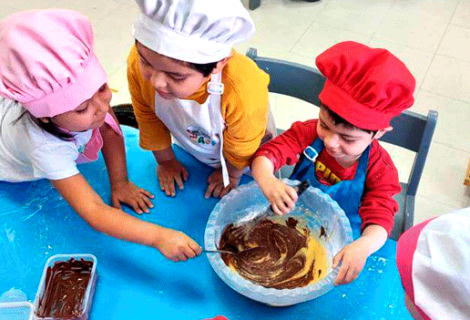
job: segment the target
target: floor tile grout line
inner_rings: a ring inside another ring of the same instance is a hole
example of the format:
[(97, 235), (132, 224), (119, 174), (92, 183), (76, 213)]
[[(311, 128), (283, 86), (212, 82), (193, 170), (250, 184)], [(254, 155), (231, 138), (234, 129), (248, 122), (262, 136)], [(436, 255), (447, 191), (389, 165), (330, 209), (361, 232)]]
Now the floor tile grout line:
[(431, 67), (434, 61), (438, 51), (441, 45), (444, 38), (445, 37), (450, 25), (453, 18), (460, 2), (460, 0), (459, 0), (456, 5), (452, 14), (452, 15), (447, 23), (447, 25), (439, 42), (436, 49), (433, 54), (433, 55), (424, 75), (423, 80), (420, 84), (419, 89), (420, 90), (421, 90)]
[[(421, 86), (420, 85), (419, 91), (421, 92), (425, 92), (437, 95), (441, 97), (447, 98), (458, 102), (462, 102), (470, 105), (470, 101), (469, 101), (459, 98), (452, 97), (441, 93), (435, 92), (425, 89), (421, 88)], [(463, 61), (464, 60), (456, 59), (457, 60)]]
[(393, 9), (393, 7), (396, 2), (396, 0), (393, 0), (392, 3), (389, 8), (386, 14), (385, 14), (375, 30), (374, 31), (369, 38), (368, 44), (369, 43), (373, 40), (373, 39), (376, 34), (379, 27), (380, 27), (387, 17), (387, 16)]
[(302, 38), (307, 32), (313, 24), (317, 22), (318, 21), (313, 20), (313, 22), (312, 20), (304, 31), (299, 37), (297, 40), (288, 51), (290, 53), (295, 53), (293, 52), (292, 51)]

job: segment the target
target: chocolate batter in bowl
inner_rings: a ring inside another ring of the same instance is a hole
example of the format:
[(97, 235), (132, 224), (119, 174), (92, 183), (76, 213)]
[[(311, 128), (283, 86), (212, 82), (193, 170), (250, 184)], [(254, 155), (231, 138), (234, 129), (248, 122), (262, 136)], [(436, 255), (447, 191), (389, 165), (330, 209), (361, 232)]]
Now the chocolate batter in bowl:
[[(213, 269), (224, 282), (238, 292), (254, 300), (274, 306), (287, 306), (315, 298), (330, 290), (337, 275), (337, 269), (331, 270), (333, 256), (352, 240), (351, 226), (343, 210), (327, 195), (312, 186), (299, 198), (296, 208), (288, 215), (271, 217), (261, 220), (249, 235), (242, 239), (234, 237), (241, 234), (233, 231), (233, 222), (247, 216), (255, 216), (262, 213), (269, 204), (256, 183), (252, 182), (234, 190), (220, 201), (210, 215), (205, 232), (205, 245), (207, 249), (221, 249), (240, 252), (236, 255), (208, 253), (208, 258)], [(284, 180), (291, 185), (299, 182)], [(334, 233), (329, 234), (334, 227)]]

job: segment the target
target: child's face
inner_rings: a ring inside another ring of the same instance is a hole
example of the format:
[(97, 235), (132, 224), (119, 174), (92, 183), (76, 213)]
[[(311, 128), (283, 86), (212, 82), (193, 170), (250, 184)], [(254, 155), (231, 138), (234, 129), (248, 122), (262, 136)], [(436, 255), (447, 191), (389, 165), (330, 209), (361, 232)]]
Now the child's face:
[(352, 165), (362, 154), (368, 146), (372, 143), (373, 139), (378, 139), (386, 132), (391, 130), (391, 127), (386, 129), (377, 131), (375, 134), (366, 132), (357, 128), (347, 127), (343, 124), (336, 125), (326, 109), (320, 107), (319, 120), (317, 126), (317, 132), (319, 137), (324, 143), (326, 152), (337, 160), (338, 163), (346, 167)]
[(197, 91), (208, 78), (203, 76), (203, 74), (168, 57), (159, 54), (154, 51), (147, 48), (139, 43), (137, 43), (137, 49), (140, 57), (139, 62), (141, 72), (144, 78), (151, 83), (156, 90), (159, 96), (165, 99), (187, 98)]
[(84, 131), (101, 127), (104, 123), (105, 117), (110, 107), (110, 103), (112, 96), (111, 91), (107, 84), (104, 84), (92, 97), (79, 105), (76, 109), (53, 117), (52, 120), (55, 124), (61, 128), (69, 130), (69, 131), (78, 132)]

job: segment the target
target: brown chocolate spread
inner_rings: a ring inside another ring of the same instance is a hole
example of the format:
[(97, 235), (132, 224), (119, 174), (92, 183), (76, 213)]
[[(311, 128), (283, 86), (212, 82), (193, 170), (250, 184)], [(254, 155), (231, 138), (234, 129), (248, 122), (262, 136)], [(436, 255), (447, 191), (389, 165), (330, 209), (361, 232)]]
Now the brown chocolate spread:
[(268, 288), (287, 289), (306, 286), (322, 274), (322, 269), (316, 266), (314, 254), (307, 255), (310, 238), (310, 231), (306, 228), (297, 228), (298, 221), (290, 216), (284, 223), (275, 222), (269, 219), (263, 219), (255, 226), (249, 234), (245, 234), (237, 229), (245, 226), (234, 227), (232, 223), (226, 227), (221, 237), (219, 247), (223, 250), (227, 250), (237, 253), (236, 255), (222, 254), (222, 258), (227, 266), (231, 267), (246, 279)]
[(75, 319), (82, 314), (84, 306), (84, 298), (91, 275), (93, 265), (93, 261), (85, 261), (84, 259), (76, 260), (72, 257), (70, 260), (56, 263), (51, 267), (48, 267), (46, 275), (44, 292), (40, 298), (38, 307), (36, 313), (38, 317), (50, 317), (64, 319)]

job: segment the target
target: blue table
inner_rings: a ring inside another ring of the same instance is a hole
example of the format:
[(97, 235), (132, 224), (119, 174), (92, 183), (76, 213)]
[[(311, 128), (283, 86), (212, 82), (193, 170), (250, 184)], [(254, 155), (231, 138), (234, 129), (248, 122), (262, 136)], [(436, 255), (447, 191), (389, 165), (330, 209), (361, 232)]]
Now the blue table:
[[(98, 259), (98, 281), (90, 319), (201, 319), (224, 315), (232, 320), (243, 319), (411, 319), (403, 303), (403, 291), (394, 259), (395, 243), (391, 242), (369, 259), (360, 277), (351, 284), (335, 288), (320, 298), (290, 307), (274, 308), (252, 301), (229, 288), (213, 271), (205, 254), (184, 263), (175, 263), (166, 259), (155, 249), (121, 241), (97, 232), (87, 225), (66, 203), (46, 180), (27, 183), (0, 183), (0, 293), (14, 287), (23, 290), (30, 300), (34, 300), (45, 260), (52, 255), (62, 253), (93, 253)], [(131, 180), (155, 194), (154, 207), (150, 214), (139, 216), (143, 219), (183, 231), (202, 245), (206, 221), (218, 199), (203, 199), (207, 178), (212, 169), (201, 164), (177, 147), (176, 154), (189, 171), (190, 175), (183, 191), (174, 198), (166, 198), (158, 189), (153, 156), (138, 147), (137, 130), (124, 126), (128, 158), (128, 166)], [(80, 170), (105, 201), (110, 201), (110, 191), (104, 161), (100, 160), (94, 163), (80, 166)], [(251, 179), (244, 177), (243, 184)]]

